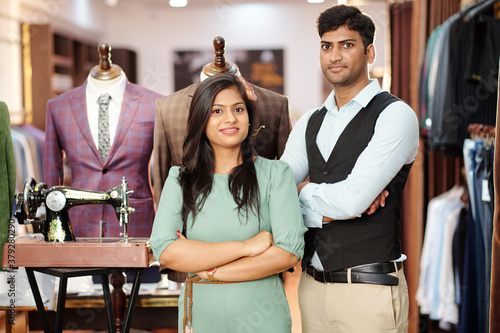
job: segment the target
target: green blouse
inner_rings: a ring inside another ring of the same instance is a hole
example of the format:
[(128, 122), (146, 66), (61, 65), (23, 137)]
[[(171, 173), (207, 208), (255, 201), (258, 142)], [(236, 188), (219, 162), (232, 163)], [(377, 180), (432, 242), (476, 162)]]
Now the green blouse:
[[(254, 236), (261, 230), (267, 230), (272, 233), (275, 245), (302, 259), (304, 248), (304, 234), (307, 229), (303, 225), (302, 216), (295, 183), (291, 170), (285, 162), (258, 158), (254, 162), (256, 168), (260, 197), (260, 223), (255, 214), (250, 212), (248, 218), (238, 216), (238, 212), (228, 186), (228, 175), (215, 174), (212, 189), (201, 211), (197, 216), (193, 226), (192, 219), (188, 218), (186, 237), (190, 239), (211, 242), (219, 242), (239, 240), (246, 240)], [(228, 284), (193, 284), (192, 324), (194, 332), (213, 333), (255, 332), (266, 333), (291, 333), (291, 318), (284, 288), (277, 274), (262, 279)], [(178, 181), (179, 167), (173, 167), (165, 184), (155, 219), (150, 240), (155, 258), (159, 258), (164, 249), (177, 239), (176, 230), (182, 230), (183, 225), (181, 217), (182, 192)], [(186, 291), (183, 288), (179, 300), (178, 332), (182, 332), (184, 313), (184, 295)]]
[[(197, 216), (193, 226), (192, 217), (188, 218), (186, 237), (190, 239), (211, 242), (219, 242), (239, 240), (246, 240), (254, 236), (261, 230), (266, 230), (272, 233), (275, 245), (296, 256), (301, 260), (303, 255), (304, 247), (303, 235), (307, 229), (303, 225), (302, 216), (295, 183), (291, 170), (285, 162), (257, 157), (255, 164), (260, 194), (260, 207), (261, 213), (260, 226), (256, 215), (251, 211), (247, 220), (239, 215), (228, 186), (228, 174), (215, 174), (212, 189), (201, 211)], [(183, 225), (181, 215), (182, 191), (177, 179), (181, 167), (172, 167), (163, 189), (156, 215), (150, 240), (154, 256), (158, 259), (167, 246), (177, 239), (176, 230), (182, 230)]]

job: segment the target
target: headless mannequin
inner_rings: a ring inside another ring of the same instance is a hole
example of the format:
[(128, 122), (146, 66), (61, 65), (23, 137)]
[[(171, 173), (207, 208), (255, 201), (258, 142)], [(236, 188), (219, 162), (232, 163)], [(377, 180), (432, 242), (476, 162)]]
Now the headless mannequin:
[[(130, 205), (136, 209), (128, 229), (129, 237), (149, 237), (154, 218), (154, 205), (148, 168), (153, 147), (154, 125), (154, 110), (155, 100), (164, 96), (138, 85), (128, 82), (126, 72), (109, 61), (109, 45), (101, 45), (97, 49), (100, 60), (96, 62), (97, 68), (89, 69), (84, 83), (48, 101), (47, 110), (44, 152), (44, 179), (48, 186), (61, 185), (66, 175), (65, 171), (71, 171), (71, 178), (66, 177), (70, 186), (95, 191), (104, 191), (117, 185), (116, 180), (125, 176), (134, 194), (130, 196)], [(72, 218), (72, 226), (76, 237), (118, 237), (123, 230), (112, 207), (100, 205), (79, 206), (70, 211)], [(111, 97), (108, 104), (109, 138), (109, 150), (104, 162), (98, 148), (99, 134), (99, 111), (99, 99), (104, 89)], [(67, 161), (71, 169), (65, 168), (64, 161)]]

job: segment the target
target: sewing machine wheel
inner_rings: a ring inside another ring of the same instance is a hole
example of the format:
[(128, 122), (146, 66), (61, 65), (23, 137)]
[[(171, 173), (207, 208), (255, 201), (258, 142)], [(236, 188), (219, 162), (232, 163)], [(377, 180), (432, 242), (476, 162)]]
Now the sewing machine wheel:
[(23, 201), (24, 199), (23, 205), (24, 211), (28, 219), (34, 219), (36, 215), (36, 212), (38, 207), (32, 203), (34, 199), (32, 195), (34, 190), (36, 186), (36, 182), (34, 178), (30, 177), (28, 177), (26, 181), (25, 181), (23, 193)]

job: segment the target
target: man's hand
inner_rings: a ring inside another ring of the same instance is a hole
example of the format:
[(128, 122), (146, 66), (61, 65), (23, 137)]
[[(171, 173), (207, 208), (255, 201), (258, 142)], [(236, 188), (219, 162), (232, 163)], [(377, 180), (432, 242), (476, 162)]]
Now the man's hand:
[(387, 190), (383, 190), (375, 199), (365, 212), (367, 215), (370, 215), (374, 213), (380, 207), (385, 207), (385, 200), (389, 193)]
[(300, 193), (303, 187), (305, 187), (308, 183), (309, 185), (310, 181), (308, 177), (305, 181), (298, 184), (297, 185), (297, 191), (300, 196)]

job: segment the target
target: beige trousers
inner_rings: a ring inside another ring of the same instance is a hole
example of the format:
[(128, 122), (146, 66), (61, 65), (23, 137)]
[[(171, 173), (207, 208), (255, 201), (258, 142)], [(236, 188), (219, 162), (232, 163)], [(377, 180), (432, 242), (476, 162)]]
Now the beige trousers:
[(372, 333), (383, 332), (406, 333), (408, 329), (408, 322), (409, 302), (408, 289), (403, 269), (391, 274), (399, 277), (399, 286), (385, 286), (369, 284), (329, 283), (318, 282), (305, 272), (301, 274), (298, 292), (302, 323), (302, 333)]

